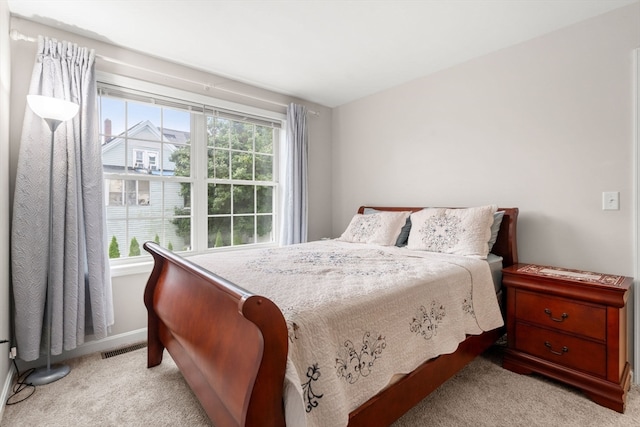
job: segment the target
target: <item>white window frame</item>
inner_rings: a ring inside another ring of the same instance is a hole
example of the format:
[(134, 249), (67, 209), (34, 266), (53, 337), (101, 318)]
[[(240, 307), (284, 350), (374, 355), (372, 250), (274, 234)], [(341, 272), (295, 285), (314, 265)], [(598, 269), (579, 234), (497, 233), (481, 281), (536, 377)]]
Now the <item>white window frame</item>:
[[(207, 248), (208, 244), (207, 202), (208, 198), (207, 187), (207, 157), (196, 153), (206, 153), (207, 147), (207, 140), (204, 134), (205, 126), (200, 121), (204, 122), (204, 115), (193, 114), (192, 119), (197, 123), (192, 123), (192, 129), (203, 135), (193, 135), (191, 143), (191, 169), (192, 177), (183, 181), (192, 182), (192, 192), (191, 209), (205, 214), (193, 214), (192, 219), (192, 245), (194, 249), (188, 252), (181, 252), (180, 255), (187, 257), (207, 252), (222, 251), (229, 251), (262, 247), (272, 247), (278, 245), (280, 230), (280, 207), (281, 203), (280, 178), (280, 149), (281, 141), (285, 140), (286, 124), (286, 115), (281, 113), (241, 104), (179, 89), (164, 86), (131, 78), (99, 71), (95, 73), (98, 82), (153, 94), (163, 97), (173, 98), (188, 103), (194, 103), (264, 118), (280, 124), (280, 138), (273, 141), (274, 155), (273, 175), (274, 189), (273, 218), (273, 243), (260, 243), (218, 248)], [(110, 260), (112, 277), (149, 272), (152, 266), (152, 259), (148, 257), (127, 257)], [(253, 185), (260, 185), (257, 180)], [(116, 175), (112, 179), (119, 179)]]

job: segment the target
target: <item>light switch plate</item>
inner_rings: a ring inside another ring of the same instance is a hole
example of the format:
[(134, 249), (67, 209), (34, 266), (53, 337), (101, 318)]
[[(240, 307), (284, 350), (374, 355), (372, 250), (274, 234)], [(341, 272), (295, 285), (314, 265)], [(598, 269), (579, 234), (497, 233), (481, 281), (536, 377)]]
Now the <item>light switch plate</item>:
[(619, 210), (619, 192), (602, 192), (602, 210)]

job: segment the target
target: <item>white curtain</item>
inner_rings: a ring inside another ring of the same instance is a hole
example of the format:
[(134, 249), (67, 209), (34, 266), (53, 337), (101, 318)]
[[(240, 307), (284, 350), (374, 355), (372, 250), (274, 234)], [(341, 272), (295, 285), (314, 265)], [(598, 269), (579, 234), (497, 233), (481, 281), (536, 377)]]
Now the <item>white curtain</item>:
[(284, 150), (283, 208), (281, 231), (281, 244), (287, 245), (306, 242), (308, 225), (307, 186), (308, 140), (306, 119), (307, 115), (306, 107), (291, 103), (287, 109), (287, 125), (286, 140)]
[(104, 216), (101, 147), (98, 136), (97, 97), (94, 67), (95, 52), (71, 43), (40, 37), (29, 93), (63, 99), (81, 105), (78, 115), (58, 127), (54, 135), (53, 154), (53, 182), (49, 183), (49, 166), (51, 155), (51, 132), (45, 121), (33, 113), (27, 105), (25, 111), (15, 188), (12, 229), (12, 261), (15, 331), (19, 358), (28, 361), (37, 359), (46, 341), (45, 311), (47, 288), (47, 261), (49, 242), (49, 197), (52, 197), (53, 214), (50, 291), (52, 304), (51, 355), (73, 349), (84, 342), (85, 334), (93, 334), (96, 339), (105, 338), (113, 321), (113, 310), (110, 274), (105, 242), (106, 229)]

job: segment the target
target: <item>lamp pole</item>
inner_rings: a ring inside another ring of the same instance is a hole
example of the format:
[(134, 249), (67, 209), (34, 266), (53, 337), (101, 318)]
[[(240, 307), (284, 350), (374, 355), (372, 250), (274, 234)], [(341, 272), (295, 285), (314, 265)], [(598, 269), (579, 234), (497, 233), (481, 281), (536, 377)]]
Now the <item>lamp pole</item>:
[(28, 103), (31, 109), (47, 123), (51, 133), (50, 144), (49, 179), (49, 238), (47, 262), (46, 304), (47, 340), (47, 365), (36, 369), (27, 377), (26, 382), (35, 385), (42, 385), (51, 383), (67, 375), (71, 368), (67, 365), (51, 365), (51, 347), (53, 310), (51, 259), (53, 251), (53, 195), (54, 141), (55, 131), (62, 122), (71, 119), (78, 113), (79, 105), (59, 99), (36, 95), (28, 95)]

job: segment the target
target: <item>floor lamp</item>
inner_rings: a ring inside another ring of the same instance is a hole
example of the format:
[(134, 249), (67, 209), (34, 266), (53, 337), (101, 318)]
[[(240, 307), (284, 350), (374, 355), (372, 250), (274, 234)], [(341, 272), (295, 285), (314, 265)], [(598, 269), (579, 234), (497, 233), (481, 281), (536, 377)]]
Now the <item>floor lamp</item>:
[(47, 329), (47, 363), (45, 367), (37, 368), (27, 377), (26, 382), (35, 385), (42, 385), (51, 383), (67, 375), (71, 371), (68, 365), (51, 365), (52, 305), (51, 290), (51, 264), (53, 232), (53, 196), (52, 192), (53, 172), (54, 135), (57, 128), (62, 122), (72, 119), (78, 112), (80, 106), (71, 102), (46, 96), (34, 95), (27, 95), (27, 101), (29, 106), (34, 113), (44, 119), (48, 126), (51, 134), (50, 147), (49, 180), (49, 241), (47, 261), (46, 313)]

